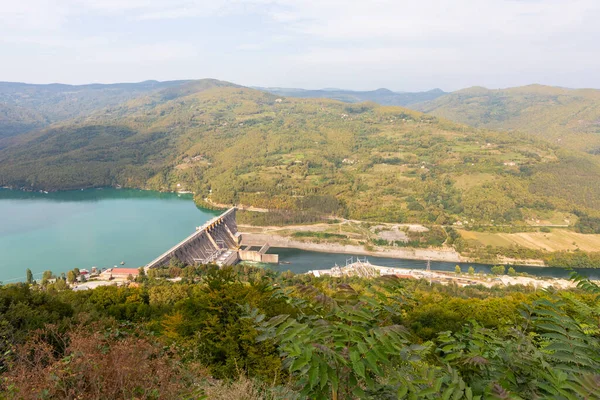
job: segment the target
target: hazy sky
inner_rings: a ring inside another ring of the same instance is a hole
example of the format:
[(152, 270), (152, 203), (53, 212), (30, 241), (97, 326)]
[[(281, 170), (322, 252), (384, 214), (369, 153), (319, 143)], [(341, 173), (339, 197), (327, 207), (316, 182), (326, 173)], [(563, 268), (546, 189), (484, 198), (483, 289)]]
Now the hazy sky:
[(213, 77), (246, 85), (314, 88), (337, 87), (362, 90), (386, 87), (395, 90), (424, 90), (436, 87), (449, 90), (478, 85), (494, 88), (539, 83), (571, 87), (600, 87), (600, 0), (304, 0), (0, 0), (0, 80), (39, 83), (59, 82), (72, 83), (140, 81), (150, 79), (165, 80)]

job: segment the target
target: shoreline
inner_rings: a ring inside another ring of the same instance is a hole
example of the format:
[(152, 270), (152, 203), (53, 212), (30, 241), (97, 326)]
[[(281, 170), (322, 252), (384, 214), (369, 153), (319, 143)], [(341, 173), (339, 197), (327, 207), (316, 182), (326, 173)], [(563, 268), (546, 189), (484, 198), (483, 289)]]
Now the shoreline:
[(541, 279), (536, 277), (480, 274), (471, 275), (463, 273), (459, 274), (443, 271), (438, 271), (434, 270), (428, 271), (417, 269), (377, 266), (368, 262), (359, 262), (343, 267), (334, 267), (329, 269), (311, 270), (305, 274), (317, 277), (326, 276), (342, 277), (340, 276), (359, 276), (365, 278), (381, 276), (396, 276), (401, 278), (414, 279), (424, 279), (445, 285), (452, 283), (462, 286), (474, 285), (481, 284), (487, 287), (492, 287), (498, 285), (510, 286), (515, 285), (531, 285), (537, 288), (544, 288), (553, 287), (561, 289), (568, 289), (577, 287), (577, 283), (570, 280), (561, 278)]
[(257, 245), (267, 243), (272, 247), (287, 248), (328, 253), (357, 255), (414, 260), (452, 262), (470, 262), (454, 250), (416, 249), (417, 248), (391, 250), (393, 249), (383, 249), (376, 246), (374, 251), (366, 250), (364, 246), (354, 245), (346, 245), (334, 243), (321, 243), (298, 241), (287, 237), (269, 234), (259, 234), (246, 232), (242, 232), (242, 241), (244, 245)]
[(533, 260), (515, 260), (493, 263), (468, 258), (461, 256), (455, 249), (405, 248), (390, 249), (374, 246), (374, 250), (366, 250), (363, 246), (357, 245), (333, 243), (329, 242), (323, 243), (295, 240), (289, 237), (265, 233), (242, 232), (243, 244), (255, 246), (269, 243), (270, 247), (286, 248), (325, 253), (356, 255), (411, 260), (468, 263), (495, 265), (520, 266), (543, 268), (549, 267)]
[[(474, 263), (493, 265), (522, 266), (542, 268), (549, 267), (541, 260), (525, 259), (521, 260), (517, 259), (502, 258), (495, 261), (479, 260), (463, 256), (454, 249), (414, 248), (409, 247), (395, 248), (387, 248), (373, 245), (373, 250), (367, 250), (361, 245), (345, 245), (333, 242), (319, 243), (307, 241), (296, 240), (283, 236), (265, 233), (268, 238), (265, 242), (271, 242), (273, 247), (291, 248), (325, 253), (350, 254), (411, 260)], [(161, 190), (132, 186), (112, 185), (114, 186), (92, 186), (75, 189), (59, 189), (41, 190), (24, 187), (2, 186), (0, 190), (19, 191), (29, 193), (48, 193), (110, 189), (127, 189), (160, 193), (171, 193), (179, 195), (194, 195), (194, 192), (186, 190)], [(204, 207), (192, 200), (197, 207), (210, 211), (215, 211), (213, 207), (220, 209), (227, 205), (214, 202), (209, 198), (203, 198), (204, 205), (209, 207)], [(264, 213), (270, 211), (267, 209), (243, 205), (235, 206), (240, 210)], [(246, 225), (249, 227), (261, 229), (266, 227), (262, 226)], [(250, 236), (256, 233), (245, 233)], [(283, 225), (280, 229), (287, 229)], [(348, 221), (361, 222), (361, 221), (348, 220)], [(308, 227), (314, 224), (307, 224)], [(390, 224), (385, 222), (381, 224)]]

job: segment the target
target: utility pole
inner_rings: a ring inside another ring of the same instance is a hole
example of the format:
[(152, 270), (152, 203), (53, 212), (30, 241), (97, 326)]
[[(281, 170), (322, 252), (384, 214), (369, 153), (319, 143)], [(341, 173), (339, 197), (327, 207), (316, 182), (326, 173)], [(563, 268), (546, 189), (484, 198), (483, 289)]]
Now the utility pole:
[(427, 261), (426, 271), (428, 272), (429, 279), (429, 283), (431, 287), (432, 282), (431, 273), (431, 267), (430, 258), (428, 258)]

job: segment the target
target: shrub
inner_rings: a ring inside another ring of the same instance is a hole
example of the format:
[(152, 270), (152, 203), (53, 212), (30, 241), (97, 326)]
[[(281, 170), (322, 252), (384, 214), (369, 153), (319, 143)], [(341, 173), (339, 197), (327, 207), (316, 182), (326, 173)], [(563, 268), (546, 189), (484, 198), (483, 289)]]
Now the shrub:
[(491, 267), (491, 272), (495, 275), (504, 275), (506, 270), (506, 269), (504, 266), (500, 265), (496, 266)]
[[(52, 329), (41, 330), (16, 351), (14, 362), (4, 377), (11, 397), (24, 399), (51, 398), (73, 399), (77, 398), (96, 399), (120, 399), (143, 398), (147, 399), (170, 398), (178, 398), (190, 393), (193, 381), (193, 366), (187, 364), (187, 371), (180, 367), (177, 356), (170, 348), (167, 352), (163, 347), (144, 339), (129, 335), (119, 338), (107, 333), (112, 331), (90, 333), (81, 327), (65, 336)], [(57, 352), (51, 342), (61, 342), (65, 348), (64, 353)]]

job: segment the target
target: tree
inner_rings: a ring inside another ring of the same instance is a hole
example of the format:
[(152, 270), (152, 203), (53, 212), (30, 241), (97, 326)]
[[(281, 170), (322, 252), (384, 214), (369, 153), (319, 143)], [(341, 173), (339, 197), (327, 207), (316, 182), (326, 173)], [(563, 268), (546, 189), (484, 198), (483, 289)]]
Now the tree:
[(68, 287), (64, 279), (57, 279), (55, 283), (51, 286), (58, 291), (66, 290)]
[(137, 277), (135, 277), (134, 281), (141, 283), (145, 282), (148, 280), (148, 276), (146, 274), (145, 269), (143, 266), (138, 268), (138, 273)]
[(183, 277), (192, 281), (193, 281), (194, 278), (196, 274), (196, 270), (195, 266), (186, 266), (182, 271), (182, 275)]
[[(350, 303), (345, 299), (327, 299), (333, 306), (317, 306), (319, 318), (302, 318), (302, 322), (286, 315), (278, 315), (266, 321), (264, 315), (256, 315), (257, 329), (263, 333), (256, 340), (261, 341), (272, 340), (277, 343), (284, 366), (296, 380), (303, 396), (313, 399), (382, 398), (409, 398), (441, 398), (433, 395), (448, 392), (447, 398), (463, 398), (464, 383), (456, 379), (452, 382), (444, 377), (441, 369), (435, 370), (426, 365), (427, 346), (411, 346), (410, 333), (403, 326), (392, 324), (399, 314), (399, 309), (358, 297), (357, 293), (350, 292), (345, 294), (350, 299), (355, 296)], [(418, 377), (425, 376), (438, 384), (437, 390)], [(381, 398), (382, 393), (391, 394)], [(313, 292), (318, 297), (321, 293)]]
[(462, 270), (461, 272), (461, 267), (458, 265), (456, 265), (455, 268), (455, 273), (457, 274), (461, 274)]
[(150, 268), (148, 271), (147, 275), (149, 279), (155, 279), (159, 277), (158, 273), (158, 269), (154, 268)]
[(53, 276), (52, 271), (48, 270), (47, 270), (43, 272), (42, 279), (42, 285), (43, 285), (47, 284), (50, 279), (52, 279)]
[(33, 276), (32, 271), (28, 268), (27, 267), (26, 274), (26, 281), (28, 284), (32, 284), (33, 282)]
[(77, 277), (74, 271), (73, 270), (69, 270), (67, 274), (67, 281), (70, 283), (74, 283), (76, 281)]
[(516, 276), (517, 275), (516, 271), (513, 267), (509, 267), (508, 271), (508, 275), (512, 276)]
[(475, 274), (475, 270), (474, 270), (473, 266), (470, 266), (468, 269), (468, 273), (469, 275), (473, 275)]
[(171, 278), (176, 278), (180, 276), (182, 272), (182, 268), (178, 266), (173, 266), (173, 265), (168, 268), (168, 273)]
[(495, 266), (491, 267), (491, 272), (495, 275), (504, 275), (505, 273), (505, 266), (499, 265), (497, 266)]

